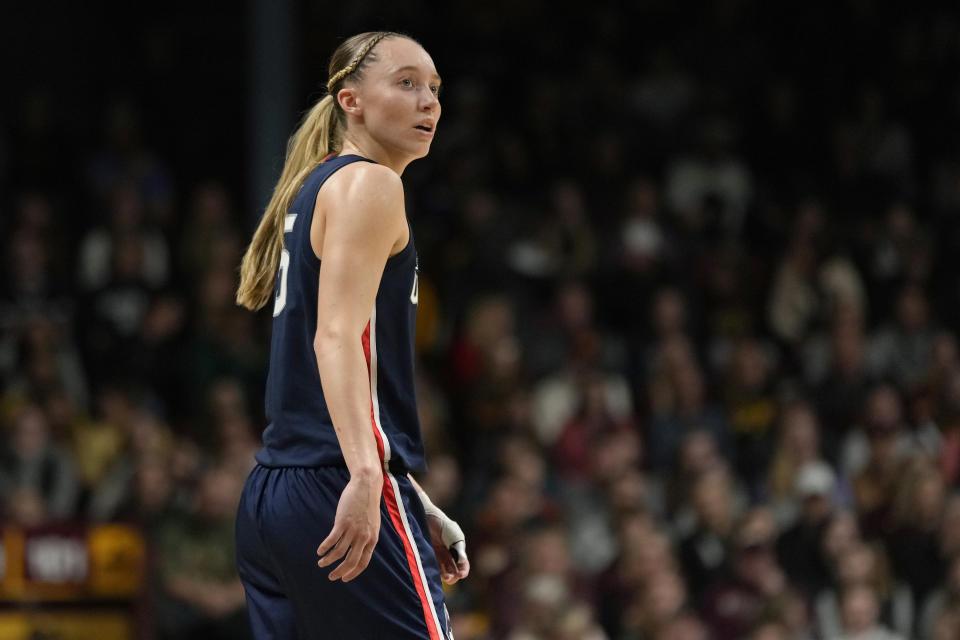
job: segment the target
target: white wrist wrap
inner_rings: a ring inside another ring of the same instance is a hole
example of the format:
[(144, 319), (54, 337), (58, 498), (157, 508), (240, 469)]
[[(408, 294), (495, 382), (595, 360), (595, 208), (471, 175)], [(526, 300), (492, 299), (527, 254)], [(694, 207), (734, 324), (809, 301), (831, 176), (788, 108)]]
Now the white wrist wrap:
[(462, 557), (466, 557), (465, 539), (465, 535), (459, 524), (450, 518), (430, 500), (424, 491), (418, 491), (422, 503), (427, 516), (434, 516), (438, 518), (441, 523), (441, 539), (445, 546), (450, 549), (456, 562)]

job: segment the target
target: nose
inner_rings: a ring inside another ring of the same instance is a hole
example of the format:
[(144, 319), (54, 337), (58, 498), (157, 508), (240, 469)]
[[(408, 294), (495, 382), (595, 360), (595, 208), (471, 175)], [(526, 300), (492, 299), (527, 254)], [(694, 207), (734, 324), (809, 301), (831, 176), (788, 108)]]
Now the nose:
[(421, 93), (422, 97), (421, 102), (421, 109), (428, 112), (432, 111), (439, 107), (439, 103), (438, 96), (428, 87), (424, 87)]

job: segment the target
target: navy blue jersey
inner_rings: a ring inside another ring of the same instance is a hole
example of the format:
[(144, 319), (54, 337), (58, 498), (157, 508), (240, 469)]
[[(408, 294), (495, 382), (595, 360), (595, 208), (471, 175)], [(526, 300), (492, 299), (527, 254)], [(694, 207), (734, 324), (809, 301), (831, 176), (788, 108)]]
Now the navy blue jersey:
[[(311, 246), (310, 229), (318, 191), (334, 172), (352, 162), (369, 160), (353, 154), (328, 159), (313, 170), (305, 180), (285, 219), (284, 248), (276, 278), (273, 328), (269, 371), (266, 389), (266, 410), (269, 423), (263, 435), (264, 447), (255, 455), (258, 463), (270, 467), (309, 467), (345, 463), (324, 397), (313, 346), (317, 320), (318, 277), (321, 264)], [(418, 260), (411, 228), (409, 241), (402, 251), (387, 260), (368, 324), (357, 340), (358, 349), (362, 346), (368, 365), (371, 402), (371, 424), (382, 460), (392, 468), (420, 471), (425, 469), (423, 446), (415, 400), (414, 361), (414, 337), (418, 290)]]

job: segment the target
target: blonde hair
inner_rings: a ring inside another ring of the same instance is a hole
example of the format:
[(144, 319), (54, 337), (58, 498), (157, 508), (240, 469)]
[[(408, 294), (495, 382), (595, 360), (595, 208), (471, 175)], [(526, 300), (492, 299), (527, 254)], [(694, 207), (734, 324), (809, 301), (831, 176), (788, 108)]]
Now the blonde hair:
[(283, 170), (257, 228), (242, 260), (240, 268), (241, 276), (236, 298), (238, 304), (251, 310), (261, 309), (270, 299), (283, 248), (284, 218), (303, 182), (312, 170), (329, 155), (340, 153), (346, 128), (346, 116), (335, 97), (348, 78), (359, 79), (366, 64), (376, 59), (373, 49), (382, 40), (388, 37), (409, 37), (395, 32), (379, 31), (358, 34), (344, 41), (332, 55), (329, 67), (329, 79), (326, 84), (327, 94), (309, 110), (288, 142)]

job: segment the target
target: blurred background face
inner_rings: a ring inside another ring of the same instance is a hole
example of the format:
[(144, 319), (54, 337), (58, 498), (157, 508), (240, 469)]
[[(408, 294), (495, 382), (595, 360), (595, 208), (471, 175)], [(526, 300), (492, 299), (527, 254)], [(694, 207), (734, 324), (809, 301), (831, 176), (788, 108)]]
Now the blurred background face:
[(865, 632), (873, 628), (877, 624), (878, 610), (878, 605), (876, 596), (870, 588), (865, 586), (857, 586), (848, 590), (842, 598), (842, 616), (845, 632), (850, 635)]
[(829, 516), (833, 509), (833, 502), (828, 496), (822, 495), (811, 495), (803, 499), (801, 503), (801, 516), (804, 521), (810, 523), (819, 523)]
[(700, 472), (705, 471), (715, 466), (721, 461), (714, 438), (705, 430), (698, 430), (689, 434), (682, 443), (679, 455), (679, 465), (681, 470), (688, 474), (695, 475)]
[(700, 410), (703, 406), (705, 398), (705, 389), (703, 376), (699, 368), (692, 364), (678, 367), (674, 373), (673, 379), (676, 398), (676, 408), (680, 414), (684, 414)]
[(214, 521), (233, 518), (235, 514), (240, 495), (240, 485), (236, 476), (224, 470), (214, 469), (206, 472), (202, 478), (197, 490), (197, 496), (199, 513), (207, 520)]
[(931, 640), (960, 640), (960, 612), (953, 610), (947, 610), (940, 613), (934, 623), (934, 628)]
[(865, 428), (870, 443), (870, 463), (880, 470), (890, 470), (897, 464), (899, 456), (898, 441), (902, 427), (902, 406), (898, 395), (891, 387), (883, 386), (873, 391), (868, 398), (866, 407)]
[(841, 512), (832, 518), (823, 534), (822, 543), (826, 556), (834, 562), (838, 562), (859, 540), (859, 528), (854, 514), (847, 512)]
[(919, 482), (914, 495), (914, 503), (918, 519), (924, 522), (935, 522), (939, 520), (944, 505), (944, 486), (943, 481), (939, 474), (932, 473), (924, 476)]
[(907, 331), (912, 331), (920, 329), (926, 326), (928, 317), (928, 307), (926, 298), (921, 290), (915, 287), (910, 287), (901, 294), (898, 301), (897, 310), (897, 318), (902, 328)]
[(747, 514), (739, 527), (735, 537), (734, 545), (735, 565), (738, 575), (742, 578), (752, 582), (765, 580), (776, 566), (774, 547), (776, 540), (776, 524), (771, 514), (766, 509), (755, 509)]
[(529, 535), (524, 545), (525, 551), (523, 556), (528, 572), (533, 575), (548, 574), (566, 578), (571, 568), (567, 539), (564, 531), (559, 529), (548, 529)]
[(866, 414), (866, 424), (868, 429), (887, 430), (899, 429), (902, 418), (902, 409), (899, 397), (895, 390), (888, 386), (883, 386), (872, 391), (867, 401)]
[(649, 576), (665, 572), (671, 572), (675, 570), (673, 557), (669, 539), (660, 532), (652, 532), (646, 538), (644, 544), (632, 546), (624, 549), (626, 553), (619, 564), (621, 580), (630, 585), (641, 586), (646, 584)]
[(676, 574), (672, 572), (663, 572), (650, 577), (643, 599), (643, 607), (648, 618), (658, 622), (657, 626), (674, 615), (682, 608), (686, 601), (686, 590), (683, 580)]
[(769, 369), (769, 363), (759, 344), (754, 340), (744, 340), (737, 347), (734, 353), (732, 374), (734, 379), (740, 387), (746, 390), (759, 390), (766, 382)]
[(726, 529), (733, 516), (733, 497), (728, 474), (721, 470), (705, 472), (696, 482), (693, 497), (693, 506), (699, 520), (704, 528), (726, 534)]
[(794, 458), (800, 460), (809, 460), (817, 457), (819, 450), (819, 427), (816, 417), (811, 408), (805, 405), (801, 405), (789, 409), (784, 417), (782, 427), (783, 431), (782, 442), (782, 448)]
[(839, 558), (839, 578), (841, 583), (849, 585), (872, 580), (875, 567), (875, 556), (872, 550), (865, 545), (858, 545), (850, 549)]
[(833, 333), (833, 361), (835, 369), (842, 375), (850, 376), (860, 371), (864, 360), (866, 344), (862, 331), (859, 326), (853, 327), (843, 325), (836, 328)]
[(753, 632), (749, 637), (750, 640), (789, 640), (788, 632), (784, 626), (778, 623), (768, 623), (762, 625)]
[(653, 314), (653, 325), (657, 334), (662, 335), (667, 335), (673, 332), (685, 330), (686, 314), (685, 304), (679, 291), (675, 289), (665, 289), (658, 294), (654, 302)]
[(706, 626), (698, 619), (690, 616), (683, 616), (664, 626), (656, 635), (656, 640), (707, 640), (709, 637)]
[(138, 465), (136, 480), (136, 488), (137, 498), (140, 508), (147, 511), (156, 511), (162, 508), (167, 502), (174, 488), (173, 478), (166, 460), (151, 458), (142, 458)]
[(11, 447), (17, 456), (22, 460), (33, 460), (41, 456), (46, 449), (49, 441), (49, 425), (43, 412), (36, 407), (29, 406), (22, 410), (15, 421), (11, 441)]

